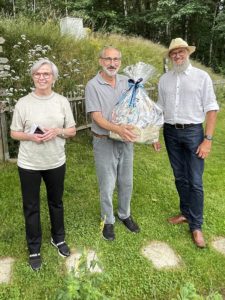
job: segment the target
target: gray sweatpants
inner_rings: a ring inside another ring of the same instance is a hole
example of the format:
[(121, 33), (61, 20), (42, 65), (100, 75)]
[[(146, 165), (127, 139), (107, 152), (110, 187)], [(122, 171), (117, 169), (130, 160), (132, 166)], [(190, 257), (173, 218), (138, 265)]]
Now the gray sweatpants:
[(99, 184), (100, 194), (101, 214), (101, 218), (104, 219), (106, 224), (112, 224), (116, 221), (113, 212), (113, 192), (117, 181), (118, 193), (118, 214), (120, 218), (124, 219), (130, 216), (130, 205), (132, 193), (133, 183), (133, 144), (118, 141), (107, 138), (100, 138), (93, 136), (93, 143), (95, 162), (96, 170)]

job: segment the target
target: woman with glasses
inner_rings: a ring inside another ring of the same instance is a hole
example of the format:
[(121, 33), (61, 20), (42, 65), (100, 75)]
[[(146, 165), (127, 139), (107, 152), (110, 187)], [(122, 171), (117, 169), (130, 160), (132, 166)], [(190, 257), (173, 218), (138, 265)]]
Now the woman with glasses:
[(42, 59), (33, 64), (31, 71), (31, 75), (35, 86), (34, 91), (19, 100), (15, 107), (11, 128), (11, 137), (20, 141), (18, 157), (18, 168), (21, 185), (23, 204), (23, 210), (25, 219), (26, 237), (29, 253), (29, 264), (33, 270), (38, 270), (41, 266), (41, 257), (40, 252), (42, 236), (40, 218), (40, 187), (42, 178), (45, 183), (51, 224), (51, 244), (57, 248), (60, 255), (66, 257), (70, 255), (70, 251), (65, 241), (64, 215), (62, 198), (64, 189), (64, 181), (66, 165), (65, 148), (65, 139), (75, 136), (76, 132), (74, 118), (68, 100), (51, 89), (58, 77), (58, 70), (55, 64), (46, 59)]

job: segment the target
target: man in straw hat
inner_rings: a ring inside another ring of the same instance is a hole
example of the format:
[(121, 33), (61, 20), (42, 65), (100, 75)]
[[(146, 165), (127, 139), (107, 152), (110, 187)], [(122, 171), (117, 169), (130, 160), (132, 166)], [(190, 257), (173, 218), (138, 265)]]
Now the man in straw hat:
[[(176, 38), (171, 41), (169, 48), (166, 52), (166, 56), (171, 60), (172, 65), (172, 69), (161, 77), (159, 81), (158, 92), (159, 96), (157, 104), (163, 109), (165, 121), (163, 132), (165, 143), (169, 158), (174, 174), (176, 187), (180, 200), (180, 214), (168, 219), (169, 223), (174, 224), (189, 223), (190, 229), (194, 243), (201, 248), (205, 248), (205, 241), (202, 233), (203, 215), (203, 186), (202, 179), (204, 167), (204, 159), (208, 157), (212, 146), (213, 134), (215, 126), (218, 108), (219, 109), (214, 92), (212, 82), (208, 74), (204, 71), (192, 66), (189, 60), (189, 56), (195, 51), (195, 46), (189, 46), (186, 41), (180, 38)], [(154, 147), (157, 152), (161, 149), (160, 143), (155, 143)], [(205, 128), (202, 127), (205, 120)]]

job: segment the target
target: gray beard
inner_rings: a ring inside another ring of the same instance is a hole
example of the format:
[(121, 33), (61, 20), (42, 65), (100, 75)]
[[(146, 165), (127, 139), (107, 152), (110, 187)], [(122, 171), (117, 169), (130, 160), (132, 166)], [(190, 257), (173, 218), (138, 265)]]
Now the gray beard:
[(115, 70), (111, 72), (105, 67), (103, 67), (104, 72), (110, 77), (112, 77), (116, 76), (117, 72), (117, 70)]
[(184, 62), (183, 64), (179, 65), (178, 65), (174, 63), (173, 64), (173, 69), (175, 73), (181, 73), (185, 71), (188, 67), (190, 63), (189, 59), (187, 58)]

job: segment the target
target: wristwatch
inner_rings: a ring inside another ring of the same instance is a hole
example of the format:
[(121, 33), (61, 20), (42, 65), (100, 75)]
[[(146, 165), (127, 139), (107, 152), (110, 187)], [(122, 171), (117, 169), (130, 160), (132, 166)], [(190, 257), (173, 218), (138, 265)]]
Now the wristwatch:
[(213, 139), (212, 135), (204, 135), (204, 139), (206, 139), (210, 141), (214, 140)]

